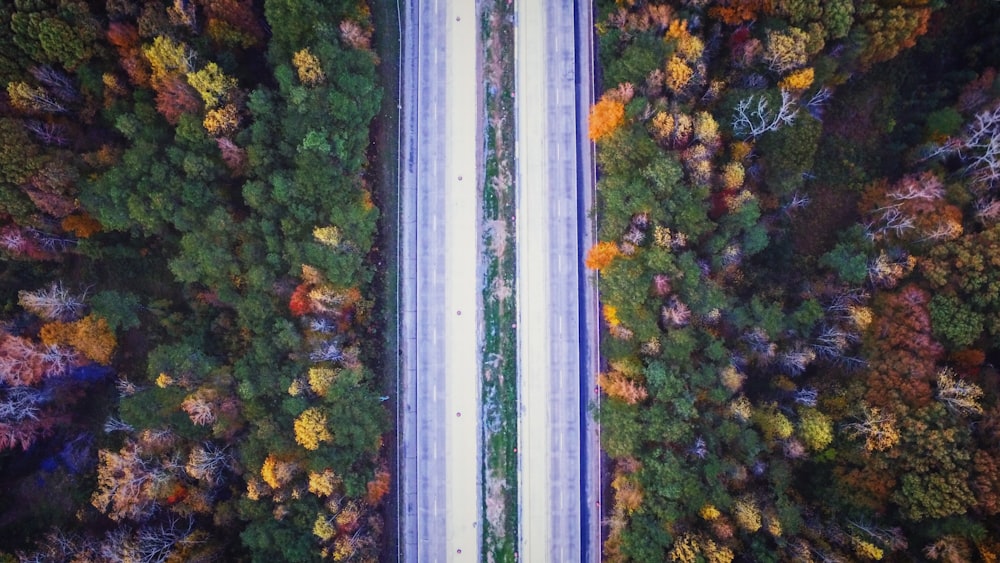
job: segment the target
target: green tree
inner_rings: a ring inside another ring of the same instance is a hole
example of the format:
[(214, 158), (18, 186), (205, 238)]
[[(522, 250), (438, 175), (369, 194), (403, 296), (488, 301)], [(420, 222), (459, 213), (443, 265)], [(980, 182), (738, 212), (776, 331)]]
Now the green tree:
[(938, 402), (932, 404), (916, 411), (913, 416), (900, 425), (901, 430), (900, 487), (892, 496), (892, 500), (897, 503), (906, 519), (915, 521), (963, 514), (977, 502), (969, 486), (970, 472), (972, 465), (972, 448), (968, 427), (958, 424)]
[(940, 293), (934, 295), (929, 304), (929, 309), (934, 333), (937, 338), (948, 345), (952, 349), (968, 348), (983, 334), (985, 319), (983, 315), (973, 310), (962, 302), (955, 295)]

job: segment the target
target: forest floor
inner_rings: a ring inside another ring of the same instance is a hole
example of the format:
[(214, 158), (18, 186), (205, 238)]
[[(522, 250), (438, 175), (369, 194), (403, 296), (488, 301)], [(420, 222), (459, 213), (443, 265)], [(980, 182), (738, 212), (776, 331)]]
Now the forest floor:
[(481, 15), (485, 94), (484, 139), (485, 153), (482, 200), (483, 321), (485, 329), (481, 360), (482, 377), (483, 500), (484, 519), (482, 549), (486, 562), (514, 560), (517, 545), (517, 380), (516, 291), (515, 287), (516, 259), (514, 218), (516, 207), (513, 179), (515, 167), (514, 140), (514, 116), (513, 7), (511, 3), (498, 0), (489, 4)]

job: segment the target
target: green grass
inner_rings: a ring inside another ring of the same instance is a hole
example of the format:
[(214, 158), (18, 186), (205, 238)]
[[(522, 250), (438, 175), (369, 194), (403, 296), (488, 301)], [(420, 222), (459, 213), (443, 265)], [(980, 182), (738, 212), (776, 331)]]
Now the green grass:
[[(512, 7), (503, 0), (493, 0), (484, 10), (481, 20), (485, 67), (485, 163), (483, 193), (483, 225), (503, 222), (504, 253), (498, 255), (493, 249), (495, 233), (487, 229), (483, 236), (485, 271), (483, 297), (485, 331), (482, 356), (483, 376), (482, 386), (484, 463), (483, 468), (483, 560), (489, 562), (514, 561), (517, 547), (517, 334), (510, 329), (516, 322), (516, 260), (514, 215), (516, 210), (514, 184), (514, 100), (512, 94), (514, 81)], [(501, 283), (511, 289), (506, 296), (499, 296), (494, 288)], [(501, 117), (502, 128), (494, 128), (494, 117)]]

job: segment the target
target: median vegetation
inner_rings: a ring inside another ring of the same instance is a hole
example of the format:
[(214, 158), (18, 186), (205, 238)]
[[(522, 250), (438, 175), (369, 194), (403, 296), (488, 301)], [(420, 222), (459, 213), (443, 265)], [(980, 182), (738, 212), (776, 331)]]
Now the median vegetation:
[(481, 19), (485, 86), (484, 155), (485, 165), (482, 204), (483, 301), (484, 340), (481, 357), (482, 374), (483, 514), (483, 559), (495, 561), (512, 561), (515, 557), (518, 539), (517, 445), (518, 441), (517, 406), (517, 333), (514, 329), (517, 319), (515, 220), (516, 209), (514, 179), (516, 168), (514, 157), (515, 141), (513, 3), (496, 0), (483, 5)]
[(995, 144), (1000, 138), (995, 50), (990, 47), (1000, 13), (985, 3), (863, 2), (598, 2), (597, 27), (604, 93), (591, 112), (590, 135), (597, 142), (600, 241), (587, 255), (587, 266), (600, 272), (603, 325), (600, 421), (613, 501), (605, 506), (604, 558), (610, 561), (723, 561), (994, 560), (1000, 550), (1000, 471), (997, 347), (996, 246), (999, 234)]
[(354, 561), (377, 559), (383, 539), (382, 507), (392, 480), (382, 449), (388, 414), (380, 402), (381, 338), (375, 333), (378, 251), (373, 245), (379, 215), (368, 180), (369, 127), (380, 105), (370, 13), (362, 1), (284, 1), (98, 2), (17, 0), (1, 7), (0, 81), (7, 91), (0, 112), (4, 137), (0, 153), (0, 241), (4, 331), (0, 344), (0, 487), (4, 516), (0, 527), (6, 559), (69, 561), (155, 560)]

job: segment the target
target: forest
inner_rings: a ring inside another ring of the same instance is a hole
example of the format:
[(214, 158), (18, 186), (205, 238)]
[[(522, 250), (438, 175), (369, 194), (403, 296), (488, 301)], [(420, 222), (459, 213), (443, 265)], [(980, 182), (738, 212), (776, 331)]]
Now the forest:
[(604, 560), (726, 563), (732, 561), (997, 561), (1000, 554), (1000, 297), (1000, 4), (973, 0), (683, 0), (675, 2), (599, 0), (596, 20), (601, 96), (591, 110), (589, 136), (597, 145), (600, 241), (586, 255), (586, 266), (599, 274), (603, 318), (600, 420), (607, 463)]
[(377, 304), (386, 282), (379, 274), (379, 194), (369, 162), (372, 125), (382, 99), (371, 9), (361, 0), (11, 0), (0, 4), (0, 249), (0, 561), (376, 561), (384, 545), (391, 474), (384, 439), (393, 442), (378, 371), (382, 351)]

